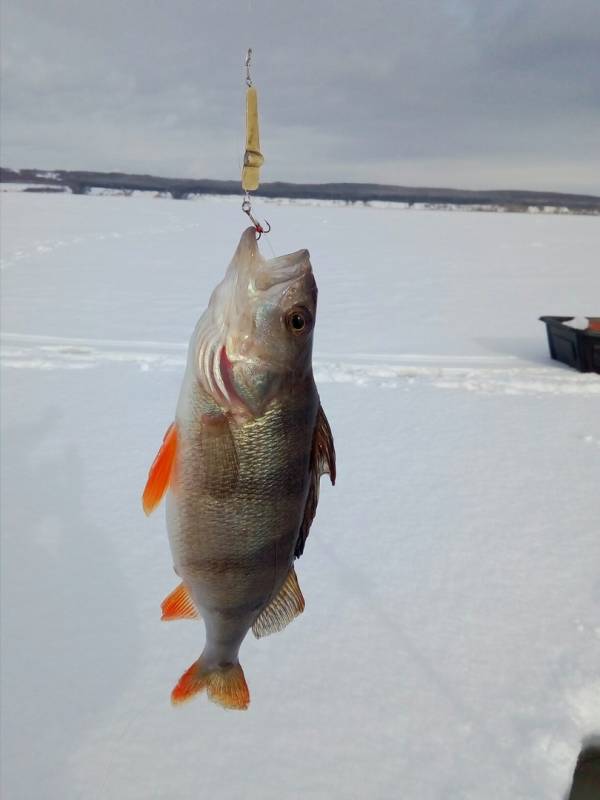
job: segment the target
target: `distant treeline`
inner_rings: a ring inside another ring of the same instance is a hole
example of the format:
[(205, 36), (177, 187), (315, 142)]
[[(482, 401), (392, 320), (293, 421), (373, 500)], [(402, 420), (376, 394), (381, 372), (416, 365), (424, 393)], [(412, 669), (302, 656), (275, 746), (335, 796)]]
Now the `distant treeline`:
[[(409, 204), (419, 204), (500, 207), (509, 210), (526, 210), (532, 207), (542, 208), (549, 207), (562, 208), (581, 213), (600, 213), (600, 196), (548, 192), (505, 190), (479, 190), (475, 191), (444, 188), (407, 187), (390, 185), (359, 183), (336, 183), (304, 184), (275, 182), (262, 184), (258, 193), (264, 197), (298, 199), (331, 200), (350, 202), (395, 202)], [(76, 194), (83, 194), (94, 188), (129, 192), (138, 190), (169, 194), (176, 199), (184, 199), (190, 195), (207, 194), (216, 195), (240, 195), (240, 181), (168, 178), (126, 173), (29, 169), (13, 170), (0, 167), (0, 182), (38, 184), (57, 189), (69, 190)]]

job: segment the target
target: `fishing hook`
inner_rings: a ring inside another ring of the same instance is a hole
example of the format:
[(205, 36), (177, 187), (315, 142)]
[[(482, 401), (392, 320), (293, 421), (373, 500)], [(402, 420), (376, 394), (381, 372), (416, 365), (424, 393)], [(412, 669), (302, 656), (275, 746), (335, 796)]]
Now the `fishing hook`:
[(260, 239), (262, 234), (266, 234), (270, 232), (271, 226), (269, 222), (265, 219), (266, 228), (257, 221), (254, 217), (251, 210), (251, 204), (249, 198), (245, 198), (242, 204), (242, 211), (248, 216), (252, 223), (256, 231), (257, 235), (257, 241)]

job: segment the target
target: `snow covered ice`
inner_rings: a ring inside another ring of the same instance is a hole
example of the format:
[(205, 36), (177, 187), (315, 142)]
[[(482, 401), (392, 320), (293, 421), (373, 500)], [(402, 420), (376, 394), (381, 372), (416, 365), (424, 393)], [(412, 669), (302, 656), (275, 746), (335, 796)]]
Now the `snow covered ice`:
[(338, 449), (338, 484), (322, 486), (319, 512), (297, 571), (307, 603), (306, 612), (281, 634), (243, 643), (241, 658), (253, 699), (248, 713), (227, 713), (200, 697), (181, 709), (172, 709), (168, 694), (181, 672), (202, 650), (203, 628), (198, 622), (160, 623), (160, 601), (175, 585), (162, 511), (146, 520), (139, 502), (147, 471), (175, 409), (189, 335), (212, 290), (226, 268), (245, 223), (237, 198), (178, 201), (149, 198), (4, 193), (2, 197), (2, 789), (10, 800), (92, 798), (359, 798), (539, 800), (563, 797), (583, 738), (600, 730), (600, 535), (600, 376), (580, 374), (550, 359), (541, 314), (598, 316), (600, 301), (600, 222), (592, 217), (448, 212), (256, 203), (255, 211), (274, 225), (261, 244), (267, 256), (308, 246), (320, 291), (314, 371)]

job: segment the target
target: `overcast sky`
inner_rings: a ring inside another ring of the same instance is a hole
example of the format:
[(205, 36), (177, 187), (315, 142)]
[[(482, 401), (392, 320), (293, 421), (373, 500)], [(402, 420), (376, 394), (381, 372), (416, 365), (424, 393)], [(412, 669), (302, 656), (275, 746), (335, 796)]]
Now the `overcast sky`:
[(525, 188), (600, 193), (600, 0), (310, 0), (216, 0), (2, 0), (2, 162), (3, 166), (130, 171), (182, 177), (238, 178), (243, 142), (243, 61), (248, 45), (254, 48), (253, 78), (259, 91), (262, 149), (266, 159), (262, 180), (318, 181), (340, 180), (470, 188)]

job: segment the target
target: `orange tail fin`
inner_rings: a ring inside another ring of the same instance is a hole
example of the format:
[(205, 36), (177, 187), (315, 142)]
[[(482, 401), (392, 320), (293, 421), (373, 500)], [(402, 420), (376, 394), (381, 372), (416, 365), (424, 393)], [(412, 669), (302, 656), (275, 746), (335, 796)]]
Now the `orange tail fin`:
[(171, 700), (174, 705), (180, 704), (190, 699), (196, 694), (205, 689), (210, 700), (228, 709), (244, 710), (248, 707), (250, 700), (249, 692), (242, 669), (239, 663), (212, 669), (205, 668), (201, 656), (181, 677), (178, 683), (171, 693)]
[(142, 500), (144, 512), (148, 515), (153, 511), (160, 502), (170, 484), (178, 443), (177, 429), (174, 423), (167, 430), (161, 447), (150, 469)]
[(162, 613), (162, 620), (169, 621), (179, 619), (190, 619), (199, 618), (199, 614), (187, 589), (183, 582), (165, 598), (161, 605)]

